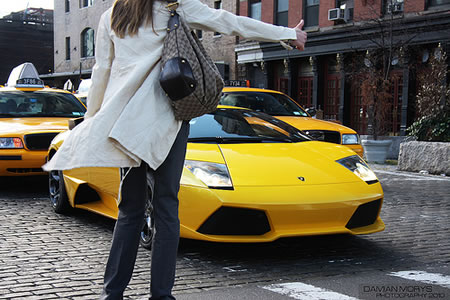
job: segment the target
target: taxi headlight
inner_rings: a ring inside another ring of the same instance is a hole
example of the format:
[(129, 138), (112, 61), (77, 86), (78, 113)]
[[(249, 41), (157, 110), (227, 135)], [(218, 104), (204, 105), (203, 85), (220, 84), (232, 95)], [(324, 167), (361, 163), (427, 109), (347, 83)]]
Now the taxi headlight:
[(195, 176), (210, 188), (232, 188), (232, 184), (230, 176), (227, 168), (225, 164), (207, 162), (190, 160), (185, 160), (184, 164), (186, 168), (190, 170)]
[(347, 144), (360, 144), (360, 142), (358, 134), (343, 134), (342, 137), (342, 144), (346, 145)]
[(353, 156), (348, 157), (335, 161), (337, 162), (351, 171), (360, 178), (364, 181), (368, 183), (373, 183), (378, 182), (378, 180), (375, 174), (363, 160), (357, 155), (353, 155)]
[(0, 138), (0, 149), (12, 149), (23, 148), (23, 144), (20, 138)]

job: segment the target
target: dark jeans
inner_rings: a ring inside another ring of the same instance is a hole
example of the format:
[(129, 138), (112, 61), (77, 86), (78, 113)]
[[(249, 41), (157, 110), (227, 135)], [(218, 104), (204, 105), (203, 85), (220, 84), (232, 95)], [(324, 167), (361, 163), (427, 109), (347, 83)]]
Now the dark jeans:
[[(151, 279), (150, 290), (152, 297), (149, 299), (175, 299), (171, 293), (174, 284), (177, 252), (178, 247), (180, 226), (178, 216), (178, 194), (181, 176), (184, 164), (189, 126), (189, 122), (184, 122), (179, 132), (167, 158), (157, 170), (152, 170), (155, 182), (154, 193), (152, 201), (153, 207), (153, 214), (156, 232), (153, 239), (151, 265)], [(114, 230), (112, 244), (105, 272), (103, 292), (100, 299), (123, 299), (123, 293), (131, 278), (133, 271), (139, 245), (140, 235), (144, 222), (145, 205), (148, 196), (147, 177), (147, 165), (144, 161), (140, 167), (131, 169), (124, 179), (122, 187), (122, 200), (119, 206), (119, 215)]]

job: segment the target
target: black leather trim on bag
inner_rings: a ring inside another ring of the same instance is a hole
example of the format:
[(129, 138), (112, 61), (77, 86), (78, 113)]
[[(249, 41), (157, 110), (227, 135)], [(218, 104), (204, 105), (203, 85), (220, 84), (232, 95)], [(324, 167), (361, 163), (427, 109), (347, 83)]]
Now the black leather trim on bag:
[(196, 36), (175, 10), (179, 4), (174, 0), (166, 0), (170, 3), (167, 7), (170, 12), (166, 37), (165, 37), (161, 60), (161, 71), (159, 80), (162, 88), (165, 92), (171, 101), (174, 115), (177, 120), (189, 120), (215, 110), (219, 102), (224, 84), (223, 80), (215, 64), (209, 56)]
[(179, 57), (175, 57), (170, 59), (166, 62), (164, 67), (160, 75), (160, 82), (161, 86), (168, 96), (172, 101), (177, 101), (192, 94), (197, 86), (197, 82), (195, 78), (191, 67), (189, 63), (186, 59)]

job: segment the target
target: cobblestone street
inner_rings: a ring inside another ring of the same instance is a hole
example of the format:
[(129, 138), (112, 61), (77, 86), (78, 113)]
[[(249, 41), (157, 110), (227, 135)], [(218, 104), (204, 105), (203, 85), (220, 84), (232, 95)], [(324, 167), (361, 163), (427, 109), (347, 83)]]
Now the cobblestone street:
[[(386, 224), (386, 231), (366, 236), (322, 236), (282, 239), (268, 244), (221, 244), (182, 240), (179, 249), (175, 295), (184, 295), (219, 288), (305, 280), (313, 278), (339, 278), (352, 275), (366, 275), (375, 271), (398, 271), (402, 269), (424, 269), (439, 268), (443, 274), (450, 275), (450, 179), (446, 177), (419, 175), (415, 173), (395, 172), (392, 167), (376, 166), (376, 170), (386, 194), (381, 216)], [(47, 178), (0, 178), (0, 299), (96, 299), (100, 293), (105, 262), (107, 258), (114, 221), (83, 211), (77, 210), (68, 215), (58, 215), (53, 212), (47, 197)], [(148, 294), (150, 251), (140, 248), (133, 278), (126, 293), (127, 299), (144, 299)]]

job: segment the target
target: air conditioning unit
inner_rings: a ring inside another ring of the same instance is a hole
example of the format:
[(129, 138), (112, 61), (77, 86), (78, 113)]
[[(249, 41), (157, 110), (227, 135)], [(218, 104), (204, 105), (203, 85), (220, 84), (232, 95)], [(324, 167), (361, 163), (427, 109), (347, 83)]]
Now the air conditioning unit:
[(328, 12), (328, 19), (329, 21), (344, 20), (345, 15), (345, 10), (343, 9), (337, 8), (333, 8), (335, 9), (329, 9)]
[(387, 13), (391, 14), (396, 13), (403, 12), (403, 9), (404, 5), (403, 0), (395, 0), (391, 2), (393, 3), (387, 5)]

